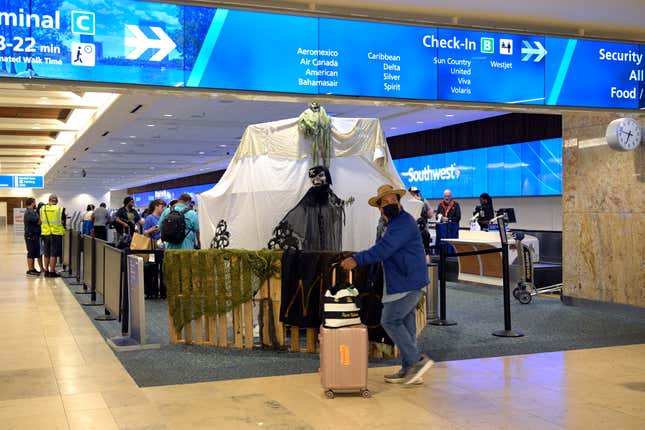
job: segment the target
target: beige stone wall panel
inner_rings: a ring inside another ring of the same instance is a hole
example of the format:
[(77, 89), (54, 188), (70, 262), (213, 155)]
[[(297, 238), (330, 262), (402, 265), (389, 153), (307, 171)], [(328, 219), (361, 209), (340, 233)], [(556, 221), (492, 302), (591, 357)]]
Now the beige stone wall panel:
[[(645, 173), (645, 144), (633, 152), (620, 152), (611, 150), (604, 142), (606, 127), (617, 115), (605, 113), (594, 113), (584, 114), (575, 113), (563, 115), (563, 138), (565, 145), (563, 152), (563, 278), (565, 285), (564, 294), (573, 297), (645, 307)], [(639, 120), (645, 126), (645, 117)]]

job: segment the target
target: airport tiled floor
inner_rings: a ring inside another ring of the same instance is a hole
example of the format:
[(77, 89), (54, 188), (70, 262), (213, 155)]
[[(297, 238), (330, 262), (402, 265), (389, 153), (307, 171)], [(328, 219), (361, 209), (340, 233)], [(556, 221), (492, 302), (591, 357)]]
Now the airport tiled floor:
[(62, 281), (25, 277), (23, 241), (9, 230), (0, 234), (0, 344), (0, 429), (301, 429), (546, 429), (645, 429), (645, 345), (619, 347), (440, 363), (430, 371), (423, 386), (411, 388), (385, 385), (381, 377), (392, 368), (369, 369), (371, 399), (347, 396), (326, 400), (316, 374), (262, 378), (147, 388), (139, 388), (129, 376)]

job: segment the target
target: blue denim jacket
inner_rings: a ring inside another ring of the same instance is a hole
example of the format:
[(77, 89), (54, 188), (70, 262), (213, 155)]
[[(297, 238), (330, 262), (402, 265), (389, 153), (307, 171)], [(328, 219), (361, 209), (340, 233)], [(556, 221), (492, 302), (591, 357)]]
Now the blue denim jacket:
[(386, 278), (385, 282), (388, 294), (393, 294), (425, 288), (429, 282), (424, 249), (420, 233), (415, 219), (409, 214), (402, 210), (400, 214), (389, 222), (385, 234), (376, 244), (367, 250), (354, 254), (354, 258), (360, 266), (374, 263), (383, 262), (384, 270)]

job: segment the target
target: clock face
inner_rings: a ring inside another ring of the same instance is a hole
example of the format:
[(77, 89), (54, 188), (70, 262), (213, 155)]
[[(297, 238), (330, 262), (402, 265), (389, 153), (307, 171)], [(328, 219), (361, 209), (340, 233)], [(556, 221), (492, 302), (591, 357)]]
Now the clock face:
[(619, 145), (626, 150), (632, 150), (637, 147), (641, 140), (641, 128), (638, 122), (634, 120), (630, 119), (625, 119), (617, 128), (617, 136)]
[(623, 118), (612, 121), (610, 124), (607, 131), (607, 141), (610, 147), (617, 150), (626, 151), (630, 151), (636, 149), (640, 144), (642, 137), (642, 130), (638, 122), (631, 118)]

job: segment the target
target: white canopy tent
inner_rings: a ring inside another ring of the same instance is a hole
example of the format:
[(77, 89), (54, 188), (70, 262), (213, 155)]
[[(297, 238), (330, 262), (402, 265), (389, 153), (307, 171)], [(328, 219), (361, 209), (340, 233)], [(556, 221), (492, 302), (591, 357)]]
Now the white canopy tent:
[[(214, 188), (198, 196), (199, 208), (200, 238), (203, 247), (208, 247), (214, 237), (216, 226), (220, 220), (226, 220), (230, 234), (230, 248), (241, 249), (265, 249), (274, 229), (288, 211), (296, 205), (311, 186), (308, 176), (308, 170), (311, 166), (311, 142), (299, 132), (296, 118), (252, 125), (246, 129), (236, 153), (224, 175)], [(343, 229), (343, 249), (351, 251), (367, 248), (374, 242), (376, 227), (379, 217), (378, 211), (366, 202), (374, 195), (378, 186), (388, 183), (400, 189), (404, 186), (394, 167), (381, 126), (377, 119), (332, 118), (332, 134), (333, 156), (330, 163), (330, 171), (333, 183), (332, 188), (336, 195), (344, 200), (354, 197), (355, 202), (346, 208), (346, 223)], [(416, 217), (422, 205), (407, 194), (402, 203)]]

